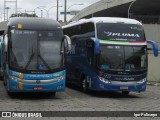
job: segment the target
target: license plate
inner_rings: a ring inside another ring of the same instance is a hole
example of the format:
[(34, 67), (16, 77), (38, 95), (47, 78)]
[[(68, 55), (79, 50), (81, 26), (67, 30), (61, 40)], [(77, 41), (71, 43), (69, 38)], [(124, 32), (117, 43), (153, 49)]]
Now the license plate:
[(128, 87), (120, 87), (121, 90), (128, 90)]
[(43, 90), (43, 87), (39, 86), (37, 86), (32, 89), (36, 90)]

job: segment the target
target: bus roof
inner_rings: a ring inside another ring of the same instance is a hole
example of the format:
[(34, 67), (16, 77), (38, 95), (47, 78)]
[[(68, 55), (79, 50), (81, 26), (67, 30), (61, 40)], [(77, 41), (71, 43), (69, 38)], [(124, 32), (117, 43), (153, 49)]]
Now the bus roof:
[(21, 25), (21, 29), (28, 30), (49, 30), (47, 31), (54, 30), (58, 30), (62, 27), (61, 26), (57, 21), (52, 19), (48, 19), (33, 17), (13, 17), (15, 18), (10, 18), (10, 19), (7, 25), (11, 27), (12, 28), (19, 29), (18, 27), (19, 23)]
[(84, 19), (80, 19), (80, 20), (75, 22), (71, 22), (70, 24), (63, 26), (63, 28), (67, 28), (73, 26), (86, 23), (90, 22), (95, 23), (101, 22), (112, 23), (121, 23), (132, 24), (136, 24), (143, 25), (138, 21), (133, 19), (125, 18), (111, 17), (92, 17), (94, 18)]

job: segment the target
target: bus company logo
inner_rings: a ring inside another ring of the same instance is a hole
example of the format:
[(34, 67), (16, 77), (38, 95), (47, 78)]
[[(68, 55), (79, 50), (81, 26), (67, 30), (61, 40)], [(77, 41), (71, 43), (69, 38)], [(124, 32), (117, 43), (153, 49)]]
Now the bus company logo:
[(136, 79), (134, 78), (129, 78), (125, 77), (121, 78), (122, 77), (116, 77), (115, 80), (122, 81), (132, 81)]
[(125, 72), (118, 72), (118, 74), (121, 74), (126, 75), (130, 73)]
[(104, 34), (106, 34), (108, 36), (112, 36), (112, 37), (116, 36), (123, 37), (135, 37), (139, 38), (140, 37), (139, 34), (135, 34), (131, 33), (133, 34), (129, 33), (120, 33), (106, 32), (104, 30)]
[(39, 84), (42, 82), (40, 80), (36, 80), (36, 83)]

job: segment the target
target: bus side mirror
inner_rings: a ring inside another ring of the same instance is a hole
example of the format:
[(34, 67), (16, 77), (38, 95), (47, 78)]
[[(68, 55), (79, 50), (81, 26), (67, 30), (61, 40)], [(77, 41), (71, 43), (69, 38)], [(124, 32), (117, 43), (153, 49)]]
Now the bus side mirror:
[(147, 40), (147, 43), (152, 45), (154, 53), (154, 56), (157, 57), (158, 57), (158, 45), (155, 41), (151, 40)]
[(7, 52), (8, 44), (8, 35), (7, 33), (4, 37), (4, 49), (5, 47), (4, 51)]
[(68, 51), (72, 49), (71, 46), (71, 40), (69, 36), (65, 35), (64, 36), (64, 40), (65, 46), (67, 50)]
[(96, 38), (91, 38), (94, 42), (94, 54), (96, 55), (100, 53), (100, 44), (99, 40), (95, 39)]

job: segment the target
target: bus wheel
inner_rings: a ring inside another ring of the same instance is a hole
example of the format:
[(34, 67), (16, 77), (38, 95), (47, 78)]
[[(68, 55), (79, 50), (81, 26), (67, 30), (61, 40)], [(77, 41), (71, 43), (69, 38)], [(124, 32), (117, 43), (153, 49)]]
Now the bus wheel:
[(3, 77), (3, 85), (6, 86), (7, 85), (6, 80), (5, 74)]
[(129, 95), (130, 92), (128, 91), (122, 91), (122, 94), (125, 95)]
[(55, 96), (56, 94), (56, 92), (53, 92), (52, 95)]
[(81, 87), (83, 92), (87, 92), (87, 81), (85, 77), (82, 79)]
[(9, 96), (13, 96), (15, 94), (12, 92), (7, 91), (7, 92)]
[(3, 85), (6, 86), (5, 80), (4, 82), (3, 80)]
[(44, 94), (51, 96), (55, 96), (56, 94), (56, 92), (48, 92)]

